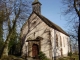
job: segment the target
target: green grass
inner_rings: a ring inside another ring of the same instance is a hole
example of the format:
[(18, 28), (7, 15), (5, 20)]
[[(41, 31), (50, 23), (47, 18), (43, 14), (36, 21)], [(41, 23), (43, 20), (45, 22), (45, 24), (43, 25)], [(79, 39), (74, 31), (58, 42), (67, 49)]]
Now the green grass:
[(73, 57), (77, 60), (79, 60), (79, 55), (74, 55), (71, 57)]
[[(57, 60), (70, 60), (70, 59), (69, 55), (68, 57), (61, 57)], [(74, 54), (70, 57), (73, 58), (75, 58), (75, 60), (79, 60), (79, 56)]]
[(11, 55), (7, 56), (0, 57), (2, 58), (0, 60), (24, 60), (24, 59)]

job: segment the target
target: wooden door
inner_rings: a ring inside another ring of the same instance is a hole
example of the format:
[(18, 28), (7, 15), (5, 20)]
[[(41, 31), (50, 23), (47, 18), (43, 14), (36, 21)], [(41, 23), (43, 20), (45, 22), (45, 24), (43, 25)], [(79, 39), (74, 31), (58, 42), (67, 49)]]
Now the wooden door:
[(32, 56), (36, 58), (37, 56), (38, 58), (39, 49), (37, 44), (33, 44), (32, 49)]

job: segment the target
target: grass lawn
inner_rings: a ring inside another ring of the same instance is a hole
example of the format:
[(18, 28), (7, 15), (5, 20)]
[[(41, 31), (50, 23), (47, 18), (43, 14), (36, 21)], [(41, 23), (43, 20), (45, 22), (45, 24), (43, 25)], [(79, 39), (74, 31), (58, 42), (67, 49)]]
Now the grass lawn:
[[(69, 58), (71, 57), (67, 56), (69, 57), (62, 57), (57, 60), (74, 60)], [(71, 58), (75, 58), (75, 60), (79, 60), (79, 56), (78, 55), (74, 55), (74, 53)]]
[(25, 60), (23, 59), (22, 58), (11, 55), (7, 56), (9, 57), (5, 56), (0, 59), (1, 60)]
[(72, 57), (76, 59), (74, 60), (79, 60), (79, 55), (74, 55)]

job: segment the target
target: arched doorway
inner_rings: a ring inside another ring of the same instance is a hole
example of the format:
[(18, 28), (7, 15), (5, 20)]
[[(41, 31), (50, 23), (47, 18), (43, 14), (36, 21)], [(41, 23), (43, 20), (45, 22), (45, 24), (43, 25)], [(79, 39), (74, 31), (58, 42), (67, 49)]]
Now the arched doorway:
[(32, 56), (35, 58), (37, 58), (39, 53), (39, 48), (37, 44), (33, 44), (32, 47)]

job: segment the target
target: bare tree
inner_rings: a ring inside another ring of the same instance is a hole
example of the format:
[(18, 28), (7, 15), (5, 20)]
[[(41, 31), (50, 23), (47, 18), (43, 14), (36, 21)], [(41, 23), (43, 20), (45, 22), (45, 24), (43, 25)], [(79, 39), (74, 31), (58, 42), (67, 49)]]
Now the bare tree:
[[(79, 44), (80, 40), (80, 9), (79, 11), (80, 7), (80, 0), (62, 0), (63, 4), (68, 7), (67, 8), (66, 10), (65, 8), (65, 13), (69, 18), (72, 18), (67, 21), (74, 23), (75, 20), (75, 24), (78, 20), (78, 30), (77, 28), (78, 34), (78, 49), (79, 47), (80, 42)], [(70, 16), (71, 17), (69, 17), (69, 16)], [(75, 27), (75, 29), (76, 29), (76, 28)], [(76, 32), (76, 34), (77, 34), (77, 33)]]
[[(29, 16), (30, 9), (29, 9), (30, 7), (29, 7), (29, 3), (25, 3), (25, 1), (22, 0), (9, 0), (9, 1), (8, 0), (1, 0), (2, 3), (4, 3), (5, 6), (5, 8), (2, 9), (4, 10), (5, 13), (4, 14), (8, 13), (8, 15), (6, 15), (6, 18), (4, 20), (7, 20), (7, 22), (6, 23), (8, 24), (8, 34), (7, 34), (7, 37), (5, 38), (5, 44), (4, 44), (4, 48), (3, 47), (2, 58), (3, 56), (8, 56), (8, 45), (9, 45), (10, 38), (18, 22), (19, 23), (25, 21), (26, 18)], [(14, 18), (12, 17), (13, 19), (10, 18), (10, 16), (14, 16)], [(26, 2), (28, 2), (27, 0)], [(25, 7), (23, 8), (23, 7)], [(24, 13), (26, 13), (24, 14)], [(25, 9), (24, 9), (25, 8)], [(22, 20), (23, 20), (23, 21)]]

